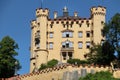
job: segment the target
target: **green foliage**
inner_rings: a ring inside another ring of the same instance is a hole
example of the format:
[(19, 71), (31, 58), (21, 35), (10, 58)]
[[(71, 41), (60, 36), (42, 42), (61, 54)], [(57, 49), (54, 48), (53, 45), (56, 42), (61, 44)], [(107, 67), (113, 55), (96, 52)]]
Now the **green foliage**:
[[(5, 78), (13, 76), (15, 72), (15, 67), (18, 69), (20, 69), (20, 65), (18, 60), (16, 59), (15, 58), (16, 55), (17, 57), (18, 53), (14, 50), (18, 49), (18, 46), (14, 40), (8, 36), (4, 37), (0, 42), (0, 78)], [(15, 63), (17, 60), (18, 64), (16, 66)]]
[(47, 64), (41, 64), (40, 68), (38, 69), (41, 70), (47, 68), (51, 68), (55, 66), (56, 64), (57, 66), (58, 60), (53, 59), (49, 61), (48, 60)]
[(73, 64), (78, 64), (76, 65), (84, 64), (88, 64), (88, 62), (84, 60), (76, 59), (70, 59), (66, 61), (68, 62), (66, 63)]
[(47, 65), (43, 64), (40, 65), (42, 66), (38, 69), (41, 70), (47, 68)]
[(49, 61), (48, 60), (47, 65), (48, 67), (52, 67), (56, 65), (58, 62), (58, 60), (53, 59)]
[(110, 72), (106, 71), (107, 72), (102, 71), (101, 72), (97, 72), (94, 74), (90, 74), (92, 73), (87, 74), (85, 77), (81, 77), (79, 80), (120, 80), (120, 79), (117, 79), (113, 78), (112, 74)]
[(88, 53), (87, 54), (87, 60), (91, 63), (97, 64), (97, 62), (98, 62), (100, 58), (100, 54), (102, 54), (102, 49), (101, 45), (95, 45), (94, 43), (93, 47), (90, 48), (90, 52)]
[(103, 32), (106, 37), (107, 41), (109, 41), (109, 42), (113, 47), (114, 49), (118, 54), (117, 58), (120, 60), (120, 43), (119, 45), (120, 41), (120, 13), (118, 13), (114, 15), (109, 22), (105, 24), (105, 26), (103, 30)]
[(90, 51), (87, 55), (87, 60), (91, 63), (102, 65), (110, 65), (110, 62), (114, 60), (115, 58), (114, 53), (114, 49), (112, 45), (110, 43), (106, 41), (107, 42), (105, 42), (101, 45), (95, 45), (94, 43), (93, 47), (90, 48)]

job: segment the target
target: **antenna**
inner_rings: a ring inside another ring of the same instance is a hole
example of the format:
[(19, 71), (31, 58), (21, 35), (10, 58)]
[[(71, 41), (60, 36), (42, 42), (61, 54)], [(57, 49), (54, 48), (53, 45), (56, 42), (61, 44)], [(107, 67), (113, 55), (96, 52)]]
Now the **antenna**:
[(41, 9), (43, 6), (43, 0), (41, 0)]
[(66, 5), (68, 8), (68, 0), (66, 0)]

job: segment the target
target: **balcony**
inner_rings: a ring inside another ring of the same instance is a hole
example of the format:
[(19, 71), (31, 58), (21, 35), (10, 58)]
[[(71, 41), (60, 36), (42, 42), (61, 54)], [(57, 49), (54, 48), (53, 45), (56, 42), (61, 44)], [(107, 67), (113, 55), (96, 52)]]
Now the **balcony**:
[(61, 49), (62, 53), (64, 51), (74, 51), (74, 48), (72, 47), (62, 47)]

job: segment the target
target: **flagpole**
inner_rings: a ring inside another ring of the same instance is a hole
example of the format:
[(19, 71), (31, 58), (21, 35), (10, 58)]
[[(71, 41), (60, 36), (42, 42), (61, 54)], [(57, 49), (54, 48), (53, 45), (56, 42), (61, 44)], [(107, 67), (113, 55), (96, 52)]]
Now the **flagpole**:
[(66, 5), (68, 8), (68, 0), (66, 0)]
[(41, 9), (43, 6), (43, 0), (41, 0)]

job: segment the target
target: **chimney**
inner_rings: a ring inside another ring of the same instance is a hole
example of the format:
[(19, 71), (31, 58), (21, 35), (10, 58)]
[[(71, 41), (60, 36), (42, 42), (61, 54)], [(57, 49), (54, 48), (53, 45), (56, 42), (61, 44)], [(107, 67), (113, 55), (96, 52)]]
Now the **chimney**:
[(78, 13), (76, 12), (74, 12), (74, 17), (78, 17)]
[(54, 19), (58, 18), (57, 17), (57, 11), (55, 11), (54, 14)]

